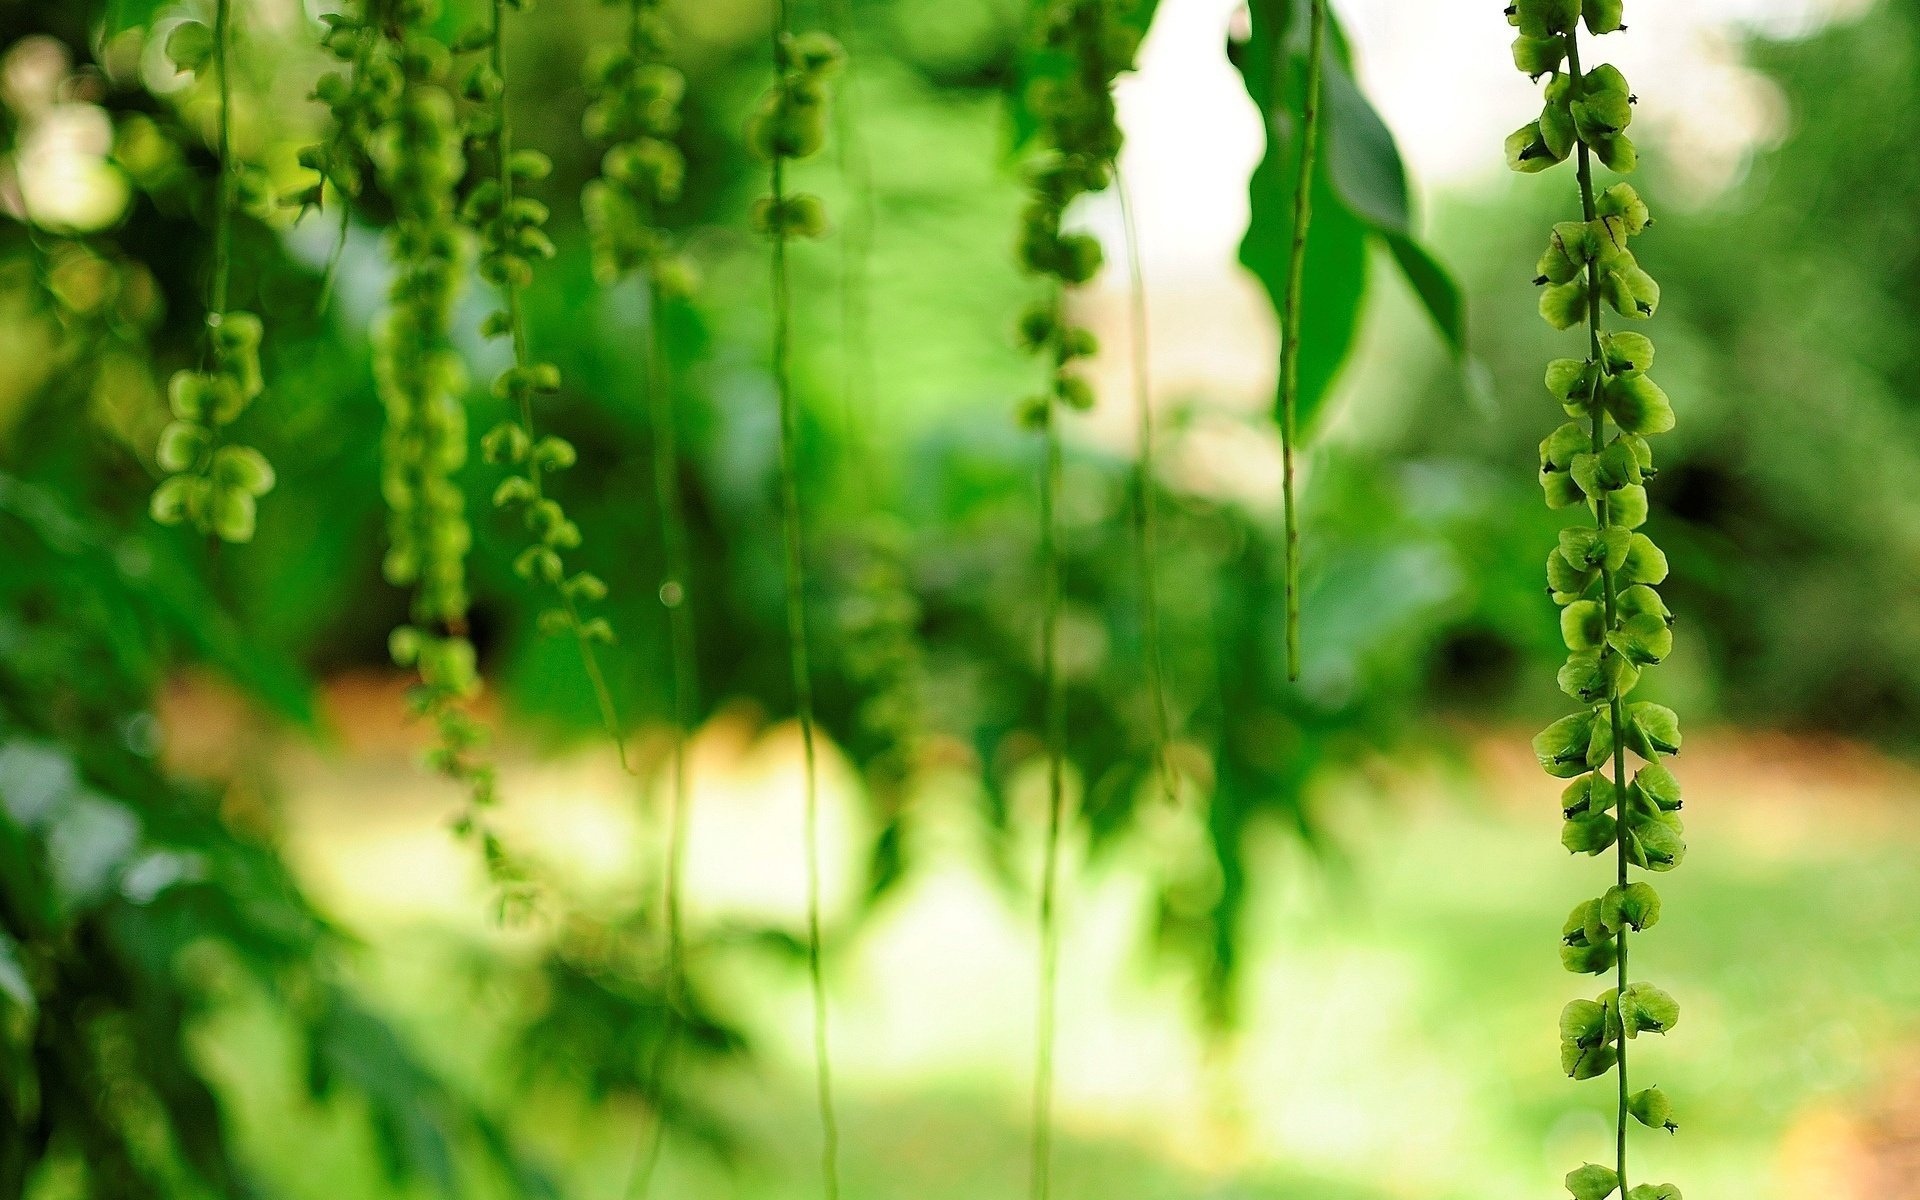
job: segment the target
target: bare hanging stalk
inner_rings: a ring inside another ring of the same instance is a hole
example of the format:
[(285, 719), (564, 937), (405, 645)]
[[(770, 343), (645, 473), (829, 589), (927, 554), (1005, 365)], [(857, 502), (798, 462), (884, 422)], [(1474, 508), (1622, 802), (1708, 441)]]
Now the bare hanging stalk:
[(1178, 802), (1178, 783), (1170, 756), (1172, 736), (1166, 688), (1156, 572), (1158, 549), (1155, 455), (1155, 426), (1152, 410), (1149, 341), (1149, 315), (1139, 236), (1129, 190), (1116, 162), (1113, 181), (1119, 201), (1129, 273), (1129, 305), (1132, 379), (1139, 446), (1135, 477), (1136, 498), (1135, 511), (1138, 582), (1140, 591), (1143, 643), (1154, 722), (1154, 761), (1164, 798), (1170, 805)]
[(791, 302), (787, 257), (790, 239), (822, 236), (826, 227), (824, 208), (817, 196), (787, 189), (786, 164), (816, 154), (825, 142), (830, 107), (827, 83), (844, 65), (844, 52), (837, 41), (823, 32), (792, 33), (788, 0), (778, 0), (771, 40), (775, 80), (748, 128), (748, 143), (769, 165), (769, 195), (754, 205), (754, 224), (769, 237), (773, 318), (771, 357), (780, 421), (780, 479), (790, 663), (802, 738), (805, 799), (805, 847), (807, 886), (807, 955), (812, 1006), (817, 1105), (822, 1129), (822, 1177), (827, 1200), (839, 1197), (838, 1130), (831, 1082), (828, 1008), (824, 976), (818, 835), (817, 733), (808, 643), (804, 535), (797, 462), (799, 412), (791, 381)]
[(1312, 182), (1317, 158), (1327, 0), (1311, 0), (1311, 9), (1290, 252), (1283, 320), (1280, 388), (1281, 392), (1286, 596), (1286, 644), (1289, 679), (1297, 681), (1300, 675), (1300, 541), (1296, 493), (1298, 364), (1305, 254), (1312, 217)]
[(1057, 420), (1049, 419), (1044, 430), (1045, 456), (1040, 492), (1041, 554), (1043, 565), (1043, 607), (1041, 637), (1042, 682), (1048, 759), (1046, 840), (1039, 900), (1040, 958), (1036, 1020), (1036, 1049), (1031, 1120), (1030, 1193), (1034, 1200), (1046, 1200), (1051, 1190), (1052, 1122), (1059, 934), (1057, 885), (1059, 850), (1064, 819), (1064, 775), (1066, 748), (1066, 705), (1059, 678), (1058, 632), (1063, 586), (1058, 517), (1062, 453)]

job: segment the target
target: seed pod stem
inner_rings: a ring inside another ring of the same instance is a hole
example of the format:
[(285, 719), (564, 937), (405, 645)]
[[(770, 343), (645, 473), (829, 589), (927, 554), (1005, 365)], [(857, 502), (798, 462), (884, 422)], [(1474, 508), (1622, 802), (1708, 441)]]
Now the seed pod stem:
[(1327, 0), (1312, 0), (1305, 74), (1305, 88), (1283, 323), (1280, 390), (1282, 415), (1283, 490), (1285, 533), (1286, 649), (1289, 678), (1297, 682), (1300, 676), (1300, 538), (1296, 498), (1296, 474), (1298, 366), (1305, 256), (1312, 217), (1312, 181), (1317, 156)]

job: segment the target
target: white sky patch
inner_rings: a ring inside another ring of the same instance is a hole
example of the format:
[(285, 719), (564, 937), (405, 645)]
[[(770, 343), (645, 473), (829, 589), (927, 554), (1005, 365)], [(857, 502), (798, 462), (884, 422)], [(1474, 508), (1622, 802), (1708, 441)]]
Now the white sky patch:
[[(1121, 80), (1116, 93), (1127, 142), (1122, 165), (1137, 202), (1149, 277), (1216, 271), (1231, 258), (1247, 217), (1245, 183), (1261, 152), (1260, 123), (1223, 51), (1228, 27), (1244, 0), (1163, 0), (1136, 74)], [(1334, 0), (1352, 41), (1363, 86), (1394, 132), (1418, 195), (1485, 185), (1505, 175), (1502, 140), (1540, 110), (1540, 89), (1511, 67), (1512, 28), (1504, 21), (1502, 0)], [(1637, 87), (1640, 130), (1679, 155), (1690, 192), (1703, 199), (1733, 179), (1751, 152), (1777, 134), (1782, 114), (1770, 87), (1740, 63), (1740, 42), (1750, 35), (1792, 36), (1865, 8), (1868, 0), (1641, 0), (1628, 6), (1628, 31), (1582, 41), (1591, 62), (1613, 61)], [(1082, 218), (1116, 252), (1120, 244), (1118, 214), (1110, 202), (1092, 204)]]

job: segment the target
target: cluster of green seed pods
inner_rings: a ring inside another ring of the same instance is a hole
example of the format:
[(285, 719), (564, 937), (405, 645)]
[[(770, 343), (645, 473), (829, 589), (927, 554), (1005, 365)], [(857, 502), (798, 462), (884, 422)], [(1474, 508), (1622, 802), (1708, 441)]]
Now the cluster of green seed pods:
[(1050, 421), (1056, 401), (1083, 412), (1095, 402), (1092, 388), (1073, 366), (1098, 349), (1093, 333), (1066, 320), (1064, 292), (1091, 281), (1103, 264), (1102, 248), (1094, 236), (1063, 231), (1065, 211), (1078, 197), (1108, 188), (1122, 140), (1112, 94), (1113, 79), (1133, 65), (1139, 41), (1116, 0), (1055, 0), (1040, 13), (1042, 50), (1071, 64), (1067, 71), (1034, 79), (1024, 100), (1037, 121), (1041, 151), (1026, 168), (1032, 195), (1023, 214), (1017, 249), (1022, 268), (1057, 285), (1022, 315), (1018, 331), (1023, 345), (1034, 353), (1051, 356), (1054, 369), (1049, 393), (1028, 400), (1021, 417), (1036, 428)]
[(170, 474), (153, 492), (150, 514), (162, 524), (188, 523), (229, 543), (249, 542), (255, 531), (257, 498), (272, 489), (275, 479), (271, 465), (255, 448), (222, 442), (222, 432), (263, 389), (258, 353), (263, 329), (258, 317), (249, 312), (231, 311), (209, 316), (213, 363), (209, 371), (181, 370), (172, 377), (167, 394), (173, 419), (162, 430), (156, 452), (158, 464)]
[(252, 447), (224, 442), (224, 431), (265, 390), (259, 357), (264, 325), (254, 313), (230, 309), (227, 300), (231, 271), (232, 222), (238, 196), (230, 143), (232, 104), (228, 65), (232, 20), (227, 0), (220, 0), (213, 27), (192, 20), (175, 26), (164, 47), (178, 69), (199, 76), (211, 69), (219, 89), (215, 259), (207, 318), (210, 363), (205, 370), (181, 370), (170, 379), (168, 397), (172, 420), (162, 429), (156, 449), (156, 462), (167, 475), (152, 494), (149, 513), (162, 525), (189, 523), (202, 532), (232, 544), (250, 541), (255, 533), (257, 500), (274, 486), (275, 474), (264, 456)]
[(676, 251), (661, 222), (662, 211), (679, 199), (685, 181), (686, 159), (674, 139), (680, 130), (686, 76), (664, 60), (669, 32), (659, 0), (632, 0), (625, 44), (601, 49), (589, 61), (584, 74), (589, 101), (582, 125), (588, 138), (603, 149), (600, 175), (584, 186), (581, 203), (589, 232), (596, 278), (608, 286), (638, 271), (645, 271), (654, 288), (669, 298), (690, 295), (696, 278), (690, 262)]
[[(775, 80), (747, 125), (747, 147), (763, 161), (774, 164), (811, 157), (824, 148), (830, 124), (831, 81), (844, 65), (845, 52), (833, 36), (817, 31), (778, 34)], [(780, 240), (823, 237), (828, 230), (823, 201), (814, 193), (778, 191), (755, 202), (750, 218), (757, 231)]]
[(396, 664), (417, 669), (421, 682), (411, 699), (416, 713), (434, 720), (439, 736), (428, 763), (467, 791), (468, 803), (455, 828), (480, 840), (491, 879), (501, 886), (503, 906), (513, 903), (521, 883), (507, 853), (481, 814), (496, 802), (494, 769), (482, 753), (485, 731), (463, 706), (481, 687), (474, 648), (468, 637), (468, 593), (464, 561), (472, 539), (457, 475), (467, 459), (464, 365), (451, 342), (451, 320), (468, 259), (458, 208), (458, 189), (467, 169), (463, 125), (451, 86), (452, 53), (428, 32), (438, 15), (438, 0), (374, 0), (358, 14), (362, 28), (386, 44), (367, 55), (370, 63), (392, 63), (399, 72), (399, 89), (378, 108), (363, 150), (394, 213), (386, 241), (394, 270), (386, 311), (375, 329), (375, 378), (386, 416), (382, 445), (382, 489), (389, 508), (389, 549), (382, 568), (390, 583), (413, 589), (409, 622), (390, 635), (390, 651)]
[[(1557, 330), (1585, 326), (1589, 352), (1550, 364), (1545, 385), (1570, 419), (1541, 442), (1539, 479), (1550, 507), (1588, 509), (1593, 522), (1564, 529), (1548, 559), (1547, 580), (1569, 656), (1558, 677), (1561, 688), (1583, 707), (1535, 737), (1534, 752), (1548, 774), (1571, 781), (1562, 794), (1563, 844), (1572, 854), (1614, 853), (1614, 886), (1575, 907), (1562, 928), (1561, 961), (1573, 973), (1615, 977), (1613, 988), (1567, 1005), (1560, 1018), (1562, 1069), (1575, 1081), (1615, 1074), (1617, 1096), (1615, 1162), (1581, 1166), (1564, 1180), (1575, 1200), (1680, 1200), (1673, 1185), (1628, 1185), (1629, 1122), (1669, 1131), (1677, 1128), (1667, 1096), (1657, 1087), (1633, 1092), (1628, 1083), (1629, 1044), (1643, 1034), (1665, 1034), (1679, 1021), (1678, 1003), (1660, 987), (1628, 978), (1628, 937), (1657, 923), (1662, 903), (1651, 884), (1631, 873), (1671, 871), (1685, 856), (1679, 785), (1662, 760), (1680, 751), (1681, 737), (1675, 713), (1659, 704), (1629, 699), (1644, 670), (1664, 660), (1673, 648), (1672, 617), (1656, 589), (1669, 573), (1665, 555), (1641, 529), (1648, 516), (1647, 484), (1656, 474), (1650, 438), (1674, 427), (1672, 404), (1651, 377), (1654, 345), (1639, 333), (1603, 329), (1605, 308), (1631, 321), (1651, 317), (1659, 304), (1659, 287), (1637, 262), (1628, 245), (1652, 224), (1647, 207), (1627, 183), (1596, 191), (1593, 162), (1624, 173), (1638, 160), (1626, 133), (1635, 101), (1622, 74), (1609, 64), (1581, 72), (1578, 25), (1597, 35), (1623, 28), (1620, 0), (1520, 0), (1506, 12), (1518, 30), (1513, 60), (1525, 74), (1550, 76), (1542, 115), (1507, 139), (1509, 165), (1528, 174), (1575, 157), (1583, 219), (1556, 224), (1537, 267), (1541, 316)], [(1628, 754), (1642, 764), (1628, 777)]]

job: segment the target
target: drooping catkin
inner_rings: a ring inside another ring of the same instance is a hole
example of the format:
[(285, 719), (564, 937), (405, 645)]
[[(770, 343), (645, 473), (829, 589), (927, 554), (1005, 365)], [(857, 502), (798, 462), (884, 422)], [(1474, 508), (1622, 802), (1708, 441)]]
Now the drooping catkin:
[(218, 164), (215, 204), (214, 260), (206, 312), (207, 360), (201, 369), (176, 371), (169, 384), (168, 399), (173, 420), (163, 428), (156, 449), (156, 462), (167, 475), (151, 496), (150, 514), (163, 525), (189, 523), (201, 532), (228, 543), (250, 542), (255, 532), (258, 499), (273, 488), (276, 475), (259, 450), (229, 441), (225, 430), (265, 390), (259, 357), (264, 325), (255, 313), (229, 309), (237, 178), (232, 147), (233, 104), (231, 58), (233, 34), (232, 0), (216, 0), (213, 27), (191, 20), (173, 28), (165, 47), (177, 67), (200, 78), (211, 72), (218, 91), (216, 149)]
[[(1630, 1123), (1673, 1131), (1672, 1104), (1658, 1087), (1632, 1091), (1628, 1073), (1629, 1046), (1642, 1033), (1665, 1034), (1678, 1021), (1679, 1006), (1664, 989), (1628, 977), (1628, 938), (1660, 919), (1660, 896), (1634, 871), (1665, 872), (1685, 856), (1678, 783), (1663, 761), (1681, 749), (1677, 716), (1660, 704), (1627, 700), (1645, 671), (1673, 649), (1672, 616), (1655, 589), (1669, 573), (1666, 557), (1641, 528), (1648, 516), (1647, 485), (1656, 473), (1649, 437), (1672, 429), (1675, 415), (1667, 396), (1649, 376), (1655, 350), (1644, 334), (1604, 330), (1605, 308), (1631, 321), (1652, 317), (1660, 301), (1659, 288), (1628, 248), (1652, 223), (1646, 204), (1625, 182), (1597, 191), (1593, 161), (1621, 174), (1633, 170), (1638, 156), (1627, 133), (1636, 100), (1616, 67), (1581, 67), (1579, 25), (1596, 36), (1622, 29), (1620, 0), (1521, 0), (1507, 12), (1520, 33), (1513, 44), (1514, 62), (1524, 74), (1548, 77), (1542, 115), (1507, 139), (1507, 159), (1514, 170), (1531, 174), (1574, 158), (1582, 219), (1557, 223), (1536, 269), (1542, 315), (1556, 330), (1582, 329), (1588, 343), (1585, 358), (1558, 359), (1547, 367), (1546, 386), (1570, 419), (1540, 443), (1540, 483), (1551, 508), (1586, 508), (1593, 521), (1564, 529), (1546, 570), (1569, 657), (1559, 673), (1560, 688), (1584, 707), (1536, 736), (1535, 753), (1549, 774), (1572, 781), (1562, 794), (1563, 843), (1570, 852), (1593, 855), (1614, 851), (1614, 883), (1603, 895), (1577, 905), (1562, 928), (1561, 961), (1573, 973), (1614, 976), (1614, 985), (1593, 1000), (1573, 1000), (1560, 1015), (1562, 1069), (1577, 1081), (1614, 1074), (1616, 1113), (1613, 1164), (1585, 1164), (1565, 1176), (1575, 1200), (1603, 1200), (1617, 1191), (1629, 1200), (1680, 1200), (1677, 1187), (1629, 1182)], [(1629, 779), (1627, 754), (1643, 763)]]
[(608, 620), (587, 614), (587, 606), (605, 599), (608, 587), (596, 574), (569, 568), (565, 556), (580, 546), (581, 533), (549, 486), (551, 479), (576, 464), (577, 449), (563, 437), (538, 432), (535, 402), (559, 391), (563, 380), (556, 364), (533, 357), (528, 333), (523, 291), (533, 283), (533, 263), (553, 256), (555, 247), (544, 231), (548, 207), (524, 192), (551, 173), (551, 160), (539, 150), (514, 147), (508, 101), (504, 40), (506, 13), (518, 4), (493, 0), (490, 21), (462, 35), (455, 48), (476, 57), (467, 69), (460, 89), (471, 105), (464, 124), (468, 141), (487, 163), (488, 174), (463, 197), (460, 217), (478, 234), (480, 274), (499, 289), (501, 304), (481, 325), (484, 336), (508, 340), (512, 362), (493, 381), (493, 393), (508, 406), (508, 416), (481, 439), (486, 460), (510, 468), (492, 495), (493, 507), (517, 515), (529, 539), (512, 565), (518, 577), (548, 590), (552, 602), (538, 617), (542, 633), (573, 638), (605, 729), (623, 769), (630, 770), (618, 712), (595, 648), (615, 641)]

